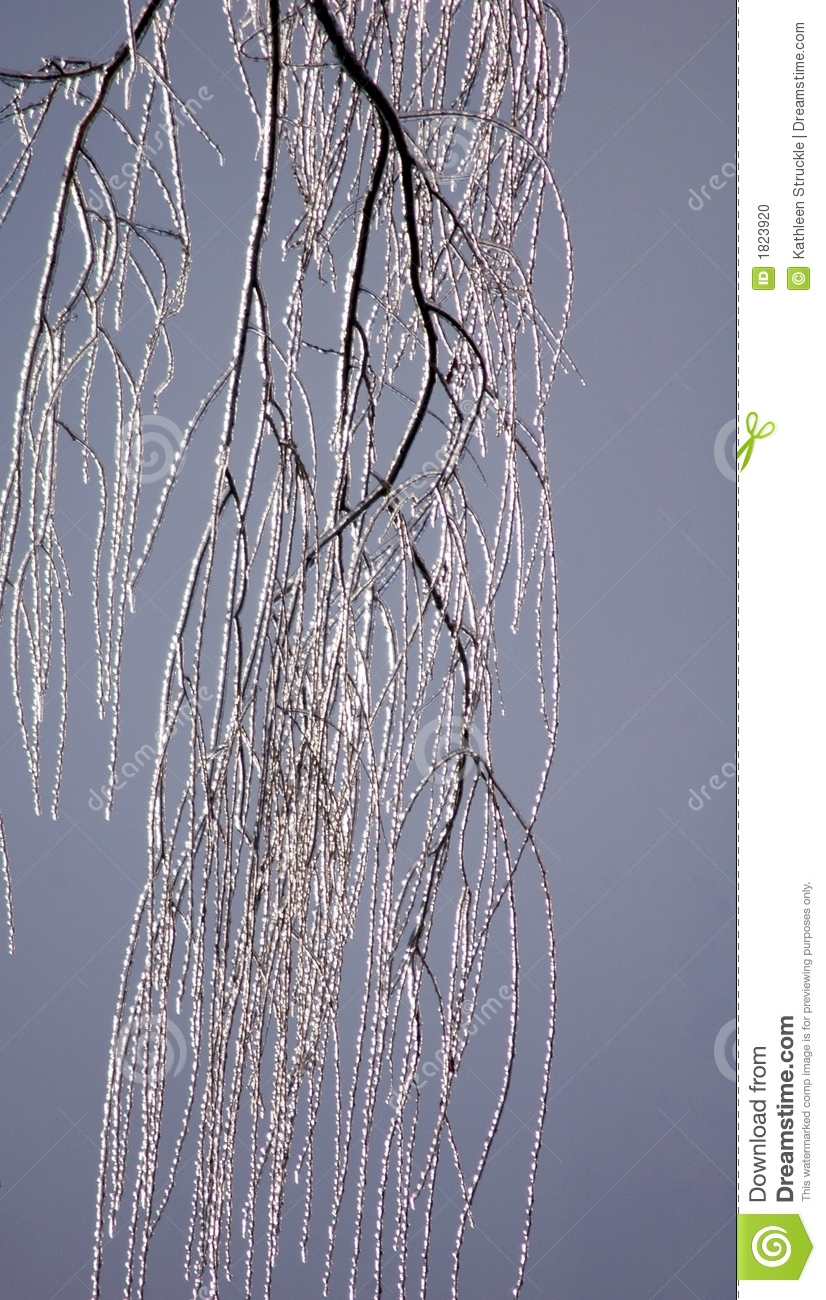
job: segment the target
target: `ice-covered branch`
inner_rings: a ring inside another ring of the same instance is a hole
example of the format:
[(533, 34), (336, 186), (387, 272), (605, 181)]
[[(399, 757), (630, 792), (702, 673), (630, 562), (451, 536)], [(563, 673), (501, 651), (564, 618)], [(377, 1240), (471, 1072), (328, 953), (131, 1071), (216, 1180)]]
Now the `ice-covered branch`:
[[(125, 1223), (126, 1294), (143, 1296), (154, 1236), (170, 1197), (192, 1190), (186, 1262), (194, 1296), (211, 1294), (230, 1271), (247, 1297), (272, 1294), (291, 1174), (300, 1188), (302, 1253), (321, 1221), (324, 1294), (457, 1295), (482, 1178), (500, 1133), (519, 1060), (521, 988), (520, 880), (541, 900), (545, 930), (546, 1038), (533, 1062), (536, 1123), (526, 1156), (526, 1192), (514, 1291), (523, 1278), (556, 1015), (551, 893), (533, 830), (557, 729), (556, 577), (543, 409), (555, 374), (569, 365), (563, 346), (573, 275), (567, 222), (548, 159), (567, 57), (562, 19), (542, 0), (395, 0), (395, 4), (223, 2), (231, 49), (258, 129), (253, 204), (232, 345), (221, 377), (194, 414), (186, 436), (221, 402), (211, 501), (194, 525), (191, 566), (162, 681), (156, 766), (148, 816), (149, 868), (126, 956), (116, 1010), (105, 1111), (95, 1263), (95, 1295), (100, 1295), (106, 1235)], [(191, 259), (166, 41), (173, 8), (158, 4), (137, 23), (116, 71), (130, 69), (132, 108), (114, 107), (107, 65), (49, 66), (16, 86), (12, 116), (24, 122), (16, 185), (55, 86), (78, 85), (79, 113), (21, 387), (16, 457), (3, 505), (12, 524), (6, 562), (19, 662), (32, 648), (34, 704), (15, 683), (34, 780), (40, 764), (39, 700), (46, 698), (64, 587), (53, 510), (59, 432), (101, 477), (99, 640), (102, 708), (116, 707), (125, 602), (149, 555), (162, 549), (169, 482), (140, 555), (134, 550), (138, 485), (133, 466), (143, 400), (173, 380), (166, 319), (181, 306)], [(532, 642), (540, 754), (526, 811), (497, 755), (502, 732), (499, 639), (522, 626)], [(489, 1114), (462, 1110), (478, 1009), (498, 1002), (502, 1015)], [(153, 302), (140, 360), (125, 357), (115, 328), (129, 266)], [(163, 1023), (185, 1013), (189, 1023), (189, 1086), (176, 1111), (166, 1083)], [(97, 166), (90, 132), (107, 121), (136, 151), (125, 193)], [(536, 289), (540, 240), (555, 240), (567, 274), (550, 323)], [(115, 377), (111, 446), (102, 451), (91, 408), (104, 381), (96, 363), (105, 354)], [(78, 216), (77, 288), (57, 302), (50, 267), (69, 257), (67, 213)], [(171, 241), (141, 224), (138, 190), (151, 179), (165, 199)], [(158, 105), (163, 109), (170, 146), (161, 164), (148, 147)], [(436, 1213), (438, 1188), (450, 1188), (453, 1220)]]

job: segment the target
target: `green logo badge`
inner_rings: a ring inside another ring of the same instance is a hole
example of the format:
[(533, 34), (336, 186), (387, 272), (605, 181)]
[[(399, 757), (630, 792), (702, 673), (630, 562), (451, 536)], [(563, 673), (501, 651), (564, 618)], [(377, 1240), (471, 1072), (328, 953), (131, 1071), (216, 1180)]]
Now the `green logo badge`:
[(737, 1236), (738, 1280), (798, 1280), (812, 1249), (812, 1244), (798, 1215), (772, 1214), (738, 1214)]
[(775, 269), (772, 267), (757, 267), (752, 269), (752, 288), (759, 290), (773, 290), (775, 287)]
[(808, 290), (810, 287), (810, 268), (806, 267), (793, 267), (787, 269), (787, 288), (791, 290)]

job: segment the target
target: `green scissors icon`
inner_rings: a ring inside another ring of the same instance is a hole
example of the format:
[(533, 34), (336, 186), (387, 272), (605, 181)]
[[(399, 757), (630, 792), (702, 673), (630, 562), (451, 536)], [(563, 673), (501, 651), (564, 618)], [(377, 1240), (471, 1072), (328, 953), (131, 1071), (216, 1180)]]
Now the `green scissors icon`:
[(746, 418), (746, 428), (750, 438), (737, 450), (736, 457), (739, 464), (741, 455), (743, 459), (740, 465), (741, 471), (745, 469), (751, 457), (756, 440), (766, 438), (775, 432), (776, 428), (774, 422), (769, 421), (762, 425), (758, 431), (757, 427), (759, 418), (757, 412), (751, 411)]

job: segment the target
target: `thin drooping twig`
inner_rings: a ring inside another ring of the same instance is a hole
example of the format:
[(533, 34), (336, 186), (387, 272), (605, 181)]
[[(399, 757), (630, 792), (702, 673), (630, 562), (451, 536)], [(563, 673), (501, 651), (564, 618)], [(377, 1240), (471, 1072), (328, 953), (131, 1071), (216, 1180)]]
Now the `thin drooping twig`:
[[(568, 56), (562, 19), (542, 0), (407, 0), (374, 5), (223, 0), (231, 47), (257, 129), (257, 187), (230, 356), (187, 431), (222, 400), (211, 501), (202, 519), (162, 684), (157, 757), (148, 817), (149, 875), (135, 914), (114, 1020), (104, 1118), (93, 1293), (102, 1295), (105, 1237), (125, 1223), (126, 1295), (143, 1297), (155, 1235), (172, 1197), (192, 1185), (185, 1263), (195, 1296), (218, 1294), (222, 1274), (232, 1274), (246, 1297), (272, 1294), (292, 1175), (298, 1187), (299, 1248), (306, 1257), (319, 1220), (322, 1292), (409, 1297), (458, 1293), (483, 1177), (502, 1131), (524, 1047), (520, 890), (541, 898), (546, 938), (547, 1035), (532, 1064), (537, 1118), (531, 1138), (514, 1294), (523, 1284), (555, 1025), (555, 969), (550, 889), (533, 830), (555, 744), (557, 721), (556, 577), (543, 409), (555, 374), (570, 365), (562, 345), (571, 302), (572, 258), (567, 222), (547, 158)], [(166, 192), (180, 258), (175, 284), (159, 297), (141, 369), (121, 363), (113, 489), (88, 416), (91, 370), (80, 417), (62, 408), (69, 343), (56, 371), (37, 360), (54, 332), (47, 293), (24, 381), (22, 440), (35, 451), (58, 428), (100, 470), (110, 579), (99, 614), (102, 702), (116, 702), (123, 606), (162, 541), (170, 479), (141, 549), (134, 549), (139, 483), (128, 471), (137, 415), (169, 311), (181, 309), (190, 256), (178, 152)], [(529, 627), (535, 653), (536, 713), (544, 738), (531, 809), (523, 813), (497, 760), (502, 696), (497, 644), (507, 625)], [(93, 328), (84, 347), (118, 355), (97, 282), (124, 292), (124, 270), (141, 216), (136, 191), (122, 215), (105, 189), (106, 219), (83, 269)], [(174, 104), (166, 41), (173, 8), (159, 5), (124, 47), (133, 101), (148, 77), (140, 123), (119, 110), (120, 128), (141, 146), (156, 96)], [(13, 82), (15, 114), (66, 77), (93, 82), (97, 116), (114, 111), (101, 89), (109, 64), (52, 68)], [(477, 1029), (507, 1004), (500, 1031), (488, 1030), (489, 1060), (499, 1061), (488, 1115), (464, 1102)], [(552, 326), (535, 293), (541, 241), (560, 244), (567, 282)], [(188, 1087), (176, 1103), (165, 1075), (167, 1018), (186, 1014), (189, 1025)], [(22, 709), (33, 772), (41, 761), (34, 724)], [(157, 49), (147, 68), (140, 42), (152, 29)], [(53, 560), (37, 531), (28, 551)]]
[[(114, 769), (124, 622), (140, 481), (142, 407), (149, 394), (155, 403), (172, 376), (172, 355), (165, 323), (182, 306), (190, 260), (189, 239), (181, 189), (173, 98), (165, 86), (166, 40), (176, 0), (148, 0), (128, 39), (104, 64), (51, 63), (33, 77), (4, 72), (1, 79), (14, 90), (5, 111), (17, 126), (21, 147), (8, 175), (9, 197), (2, 219), (8, 216), (26, 173), (35, 138), (60, 89), (79, 109), (54, 203), (54, 211), (18, 393), (9, 473), (0, 498), (0, 614), (9, 613), (14, 694), (38, 811), (42, 784), (44, 712), (55, 706), (57, 738), (49, 801), (52, 815), (57, 813), (65, 736), (67, 676), (64, 604), (69, 590), (56, 516), (60, 432), (68, 434), (87, 476), (90, 456), (98, 473), (102, 462), (93, 450), (95, 425), (114, 422), (114, 435), (105, 457), (112, 482), (108, 494), (101, 474), (101, 508), (94, 558), (99, 710), (111, 718), (111, 765)], [(135, 150), (123, 211), (95, 156), (95, 131), (103, 134), (107, 125), (122, 134)], [(130, 357), (118, 341), (127, 274), (151, 308), (151, 323), (141, 352)], [(133, 124), (113, 103), (119, 78), (150, 35), (154, 40), (154, 60), (143, 59), (144, 99)], [(154, 182), (169, 209), (172, 230), (160, 232), (136, 222), (135, 212), (142, 185)], [(153, 158), (164, 145), (160, 129), (154, 147), (148, 138), (160, 100), (168, 145), (162, 162)], [(32, 84), (52, 83), (45, 101), (28, 100)], [(106, 396), (103, 374), (108, 360), (114, 373)], [(158, 367), (160, 348), (167, 352), (167, 366)], [(70, 275), (72, 288), (61, 293), (59, 285)], [(151, 284), (153, 263), (160, 287)]]
[(10, 954), (14, 954), (14, 924), (11, 883), (8, 858), (8, 852), (2, 818), (0, 816), (0, 873), (2, 877), (4, 900), (8, 930), (8, 945)]

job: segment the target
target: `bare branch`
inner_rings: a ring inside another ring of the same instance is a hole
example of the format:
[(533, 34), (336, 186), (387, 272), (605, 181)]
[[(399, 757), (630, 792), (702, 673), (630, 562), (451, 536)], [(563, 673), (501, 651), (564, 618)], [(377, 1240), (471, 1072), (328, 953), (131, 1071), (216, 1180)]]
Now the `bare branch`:
[[(556, 1022), (551, 894), (533, 829), (557, 739), (557, 586), (543, 410), (564, 353), (574, 265), (566, 216), (547, 157), (568, 57), (562, 19), (540, 0), (400, 0), (394, 4), (222, 0), (232, 50), (258, 131), (254, 200), (232, 344), (221, 374), (181, 434), (178, 464), (195, 431), (215, 444), (210, 504), (192, 526), (197, 540), (162, 682), (148, 825), (148, 878), (135, 915), (116, 1005), (104, 1116), (93, 1291), (101, 1296), (105, 1236), (124, 1226), (125, 1294), (143, 1297), (154, 1233), (175, 1189), (192, 1178), (186, 1264), (194, 1296), (216, 1292), (222, 1275), (234, 1275), (245, 1297), (273, 1294), (290, 1174), (301, 1188), (303, 1253), (321, 1220), (325, 1293), (368, 1296), (459, 1295), (468, 1231), (520, 1060), (521, 879), (545, 912), (547, 1041), (531, 1067), (536, 1104), (514, 1294), (522, 1288)], [(102, 65), (50, 63), (29, 78), (12, 76), (9, 118), (22, 141), (7, 191), (18, 193), (37, 132), (58, 88), (73, 87), (80, 114), (68, 152), (21, 384), (13, 465), (3, 500), (5, 588), (16, 645), (15, 695), (36, 792), (40, 785), (42, 710), (55, 671), (65, 700), (64, 567), (55, 517), (59, 432), (100, 478), (101, 514), (95, 553), (101, 710), (111, 717), (113, 772), (125, 606), (150, 556), (161, 553), (174, 476), (166, 482), (143, 544), (137, 542), (142, 410), (174, 379), (167, 321), (183, 304), (191, 257), (177, 124), (192, 117), (168, 65), (172, 5), (148, 5), (114, 60)], [(522, 812), (499, 765), (499, 637), (523, 624), (534, 645), (539, 761), (531, 810)], [(488, 1115), (462, 1110), (476, 1033), (496, 1003), (503, 1019), (487, 1040), (498, 1074)], [(187, 1012), (192, 1052), (186, 1099), (173, 1115), (166, 1085), (164, 1023)], [(536, 296), (540, 236), (560, 245), (567, 281), (551, 325)], [(118, 330), (126, 293), (141, 293), (152, 316), (141, 351), (127, 353)], [(106, 180), (93, 131), (116, 131), (135, 161)], [(118, 414), (111, 446), (93, 438), (92, 405), (105, 384)], [(452, 1188), (450, 1245), (436, 1232), (436, 1188)], [(331, 1186), (315, 1170), (323, 1142), (335, 1146)], [(147, 217), (140, 196), (151, 183), (169, 215)], [(116, 104), (111, 89), (126, 65), (131, 108)], [(56, 300), (57, 267), (73, 267), (73, 290)], [(166, 146), (162, 159), (148, 142), (161, 112)], [(205, 413), (223, 403), (219, 432), (209, 435)]]

